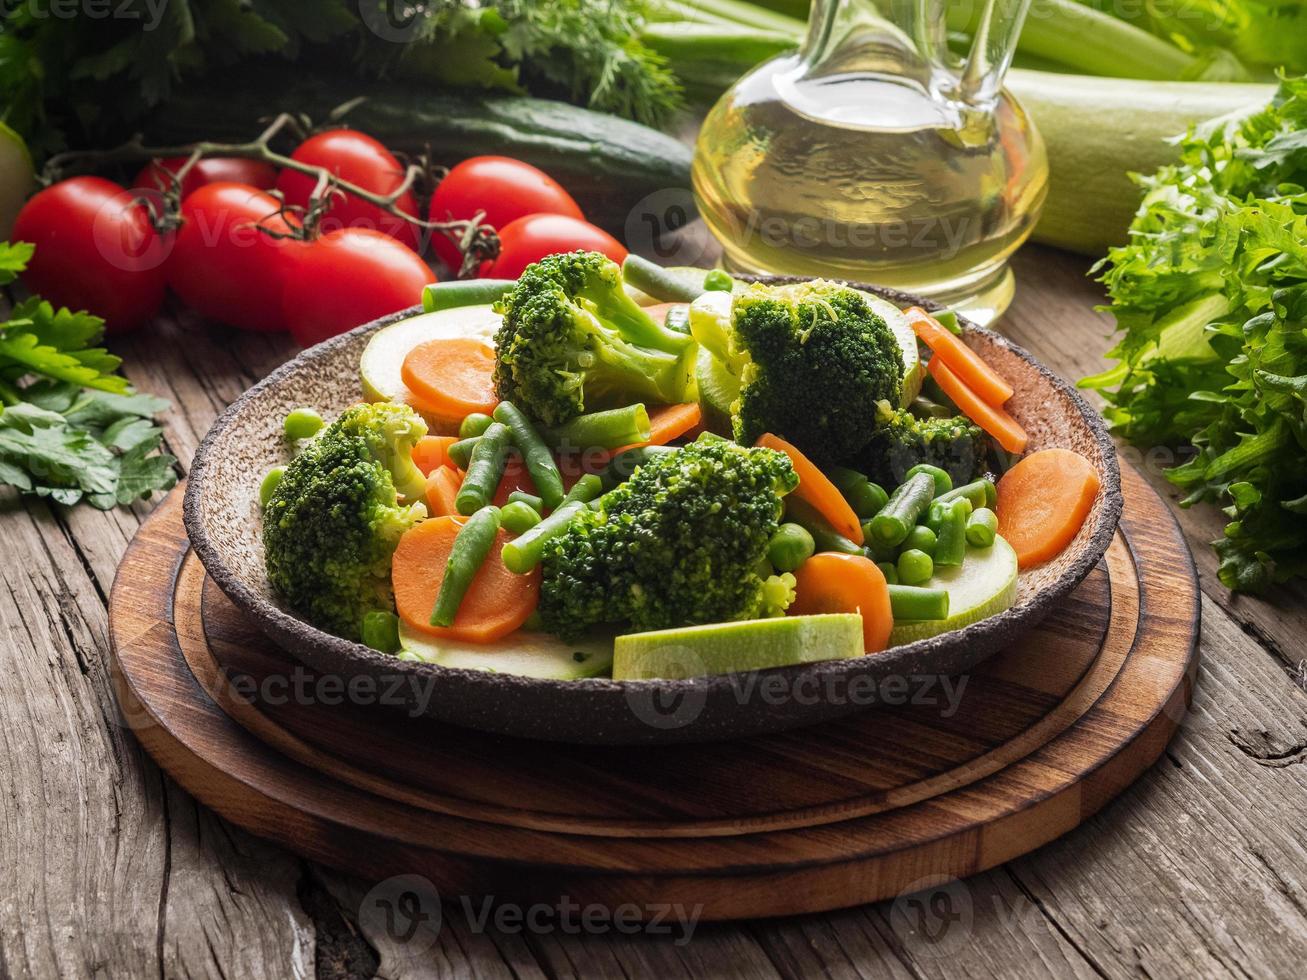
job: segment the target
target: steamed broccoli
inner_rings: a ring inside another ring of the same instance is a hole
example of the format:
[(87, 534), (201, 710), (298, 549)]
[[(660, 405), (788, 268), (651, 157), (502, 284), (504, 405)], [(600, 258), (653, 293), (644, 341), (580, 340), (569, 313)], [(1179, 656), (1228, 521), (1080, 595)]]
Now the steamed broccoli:
[(897, 409), (887, 402), (878, 407), (874, 420), (871, 439), (859, 457), (859, 468), (874, 481), (886, 487), (893, 487), (903, 482), (908, 470), (920, 463), (932, 464), (947, 471), (956, 486), (981, 477), (988, 469), (988, 442), (982, 430), (964, 416), (918, 418), (905, 409)]
[(602, 509), (582, 511), (564, 533), (546, 545), (539, 611), (546, 629), (568, 639), (600, 624), (628, 623), (636, 631), (779, 615), (793, 598), (794, 577), (774, 575), (765, 558), (769, 539), (778, 526), (783, 507), (782, 499), (799, 481), (787, 456), (772, 450), (742, 447), (723, 439), (703, 438), (678, 450), (654, 456), (635, 469), (630, 479), (603, 497)]
[(590, 410), (649, 401), (672, 403), (694, 399), (693, 365), (696, 349), (693, 338), (660, 325), (625, 293), (620, 266), (600, 253), (579, 251), (548, 256), (525, 269), (514, 288), (496, 305), (504, 320), (496, 336), (495, 383), (499, 398), (513, 402), (545, 425), (556, 426)]
[(352, 406), (328, 426), (291, 461), (264, 509), (263, 539), (268, 579), (287, 604), (319, 627), (349, 639), (359, 639), (362, 617), (370, 611), (395, 609), (390, 580), (390, 559), (401, 534), (427, 514), (421, 502), (425, 481), (411, 459), (412, 448), (428, 429), (424, 421), (409, 407), (388, 402)]
[(819, 464), (843, 463), (863, 449), (872, 434), (870, 422), (881, 399), (898, 404), (902, 389), (903, 353), (892, 330), (855, 289), (818, 279), (796, 285), (776, 286), (754, 285), (740, 294), (706, 293), (691, 305), (691, 333), (725, 370), (717, 372), (738, 385), (738, 393), (729, 408), (735, 441), (751, 445), (765, 431), (786, 438)]

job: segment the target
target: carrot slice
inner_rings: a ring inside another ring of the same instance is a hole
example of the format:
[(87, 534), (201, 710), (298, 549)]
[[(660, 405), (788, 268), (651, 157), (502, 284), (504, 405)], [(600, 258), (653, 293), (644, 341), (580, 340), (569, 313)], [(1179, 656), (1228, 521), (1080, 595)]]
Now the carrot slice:
[(430, 475), (437, 467), (453, 465), (447, 454), (448, 447), (458, 440), (458, 436), (435, 436), (429, 435), (421, 438), (415, 446), (411, 454), (414, 463), (424, 475)]
[(985, 402), (938, 357), (931, 358), (927, 366), (929, 372), (944, 392), (966, 416), (995, 438), (1004, 449), (1011, 453), (1019, 454), (1025, 450), (1028, 440), (1027, 434), (1020, 424), (1004, 409)]
[(412, 395), (416, 408), (445, 420), (459, 420), (474, 412), (490, 414), (497, 403), (493, 381), (494, 351), (488, 344), (469, 338), (432, 339), (415, 347), (406, 355), (401, 366), (401, 379)]
[(1082, 456), (1070, 450), (1055, 448), (1036, 452), (1022, 459), (1006, 472), (997, 485), (998, 496), (996, 508), (1001, 536), (1012, 546), (1017, 555), (1019, 568), (1025, 568), (1048, 560), (1059, 554), (1077, 534), (1089, 513), (1100, 487), (1100, 479), (1094, 467)]
[(857, 612), (862, 615), (865, 649), (867, 653), (881, 652), (887, 646), (893, 625), (893, 617), (887, 581), (881, 569), (867, 557), (833, 552), (824, 552), (812, 556), (795, 571), (796, 597), (786, 612), (792, 615)]
[(517, 456), (512, 456), (507, 459), (502, 477), (492, 501), (495, 506), (503, 507), (507, 502), (508, 496), (517, 489), (532, 495), (538, 495), (537, 488), (529, 474), (522, 459)]
[(800, 482), (794, 491), (795, 495), (815, 508), (840, 534), (860, 545), (865, 542), (861, 525), (855, 512), (835, 485), (809, 460), (793, 445), (770, 433), (765, 433), (757, 440), (756, 445), (785, 453), (789, 457)]
[(443, 516), (424, 521), (409, 529), (401, 538), (392, 559), (392, 575), (397, 611), (407, 626), (433, 636), (476, 642), (487, 642), (501, 638), (522, 626), (537, 605), (540, 585), (540, 568), (527, 575), (515, 575), (505, 567), (500, 557), (503, 545), (513, 536), (501, 528), (489, 555), (473, 579), (451, 627), (432, 627), (429, 620), (445, 574), (446, 565), (457, 534), (465, 519)]
[(458, 515), (456, 497), (462, 482), (462, 476), (456, 468), (448, 465), (443, 465), (434, 469), (427, 477), (425, 494), (430, 516), (441, 516)]
[(1001, 406), (1013, 395), (1014, 389), (973, 350), (919, 307), (912, 307), (904, 311), (915, 333), (953, 373), (963, 381), (985, 402), (994, 406)]

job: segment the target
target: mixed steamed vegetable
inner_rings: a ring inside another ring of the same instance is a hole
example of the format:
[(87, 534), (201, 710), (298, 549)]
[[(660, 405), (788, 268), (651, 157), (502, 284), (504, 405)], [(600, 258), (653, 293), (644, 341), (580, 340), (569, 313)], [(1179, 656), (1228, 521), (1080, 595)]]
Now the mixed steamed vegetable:
[[(742, 286), (721, 273), (676, 275), (628, 258), (634, 292), (616, 260), (579, 249), (542, 257), (514, 281), (428, 286), (424, 313), (376, 332), (361, 360), (362, 387), (373, 401), (352, 407), (328, 426), (302, 410), (286, 420), (290, 462), (271, 473), (260, 490), (269, 581), (289, 606), (322, 628), (406, 658), (562, 679), (682, 677), (868, 654), (992, 616), (1014, 603), (1019, 569), (1056, 557), (1080, 529), (1098, 492), (1097, 476), (1083, 459), (1064, 450), (1033, 453), (1008, 466), (1024, 448), (1024, 432), (1002, 407), (1013, 390), (940, 319), (919, 310), (902, 311), (847, 286), (817, 281), (794, 286)], [(951, 390), (926, 377), (952, 377)], [(711, 383), (717, 405), (701, 401)]]

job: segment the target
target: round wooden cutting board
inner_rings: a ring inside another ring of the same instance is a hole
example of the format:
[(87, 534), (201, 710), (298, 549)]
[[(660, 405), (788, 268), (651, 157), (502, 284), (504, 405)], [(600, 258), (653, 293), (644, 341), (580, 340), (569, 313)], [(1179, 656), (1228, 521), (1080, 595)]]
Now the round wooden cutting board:
[(823, 691), (741, 686), (741, 697), (854, 697), (874, 708), (833, 723), (764, 737), (710, 744), (610, 748), (521, 741), (441, 725), (399, 709), (385, 680), (316, 676), (262, 638), (206, 577), (182, 530), (180, 490), (173, 492), (142, 528), (122, 561), (111, 598), (111, 632), (123, 718), (161, 766), (192, 794), (231, 821), (308, 856), (373, 880), (414, 873), (433, 881), (442, 897), (527, 902), (702, 906), (703, 918), (739, 918), (823, 910), (880, 899), (998, 865), (1069, 831), (1122, 790), (1158, 757), (1189, 705), (1197, 664), (1199, 593), (1190, 555), (1166, 506), (1136, 473), (1123, 466), (1126, 507), (1117, 536), (1101, 565), (1042, 626), (965, 677), (893, 677), (871, 690)]

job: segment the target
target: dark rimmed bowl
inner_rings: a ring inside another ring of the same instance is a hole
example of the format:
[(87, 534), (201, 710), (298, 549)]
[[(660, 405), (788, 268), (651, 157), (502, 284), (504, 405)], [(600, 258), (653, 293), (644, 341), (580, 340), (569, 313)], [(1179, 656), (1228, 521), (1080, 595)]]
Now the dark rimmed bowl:
[[(564, 742), (626, 744), (715, 740), (795, 728), (863, 710), (869, 699), (855, 692), (875, 691), (888, 679), (964, 673), (1031, 628), (1077, 586), (1103, 556), (1115, 532), (1122, 508), (1120, 473), (1114, 448), (1101, 418), (1070, 385), (999, 334), (965, 322), (966, 340), (1017, 389), (1007, 407), (1030, 434), (1030, 450), (1063, 446), (1084, 455), (1101, 474), (1102, 488), (1080, 533), (1057, 559), (1021, 574), (1016, 605), (1001, 614), (959, 630), (866, 657), (684, 681), (554, 681), (402, 661), (318, 630), (286, 610), (272, 593), (264, 572), (257, 496), (265, 470), (284, 461), (282, 420), (290, 409), (310, 403), (330, 417), (359, 399), (358, 359), (371, 333), (420, 311), (415, 308), (370, 323), (303, 352), (242, 395), (216, 421), (196, 452), (185, 496), (185, 526), (199, 559), (223, 592), (276, 643), (314, 671), (344, 679), (366, 676), (400, 709), (484, 731)], [(902, 307), (937, 305), (896, 291), (855, 284)]]

